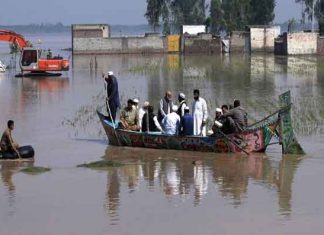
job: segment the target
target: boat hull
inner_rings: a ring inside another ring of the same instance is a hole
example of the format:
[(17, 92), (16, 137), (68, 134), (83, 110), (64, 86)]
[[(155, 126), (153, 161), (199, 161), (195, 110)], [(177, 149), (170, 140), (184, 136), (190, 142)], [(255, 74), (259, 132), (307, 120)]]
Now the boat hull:
[(256, 129), (243, 132), (239, 134), (233, 134), (224, 136), (220, 133), (216, 136), (211, 137), (189, 136), (175, 136), (156, 133), (144, 133), (124, 130), (122, 129), (114, 129), (113, 124), (109, 121), (107, 117), (98, 111), (97, 112), (99, 117), (109, 140), (109, 145), (136, 147), (146, 148), (165, 149), (186, 150), (191, 151), (210, 152), (223, 153), (264, 152), (269, 144), (276, 127), (276, 123), (272, 123)]

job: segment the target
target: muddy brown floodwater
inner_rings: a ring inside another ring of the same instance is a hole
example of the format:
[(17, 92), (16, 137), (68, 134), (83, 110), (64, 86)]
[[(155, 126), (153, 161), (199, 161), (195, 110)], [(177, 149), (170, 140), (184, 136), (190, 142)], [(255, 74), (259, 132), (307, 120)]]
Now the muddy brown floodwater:
[[(89, 56), (74, 56), (72, 69), (59, 78), (14, 78), (14, 70), (0, 75), (0, 125), (3, 130), (8, 119), (15, 119), (14, 138), (21, 144), (32, 144), (36, 152), (35, 162), (0, 162), (0, 234), (48, 235), (83, 234), (244, 234), (304, 234), (311, 232), (321, 235), (324, 231), (324, 189), (322, 182), (324, 175), (324, 122), (324, 57), (275, 57), (271, 55), (192, 56), (164, 55), (93, 55)], [(238, 155), (223, 155), (206, 153), (108, 147), (106, 138), (94, 112), (95, 108), (104, 104), (102, 72), (112, 69), (118, 77), (122, 102), (135, 97), (142, 102), (147, 99), (156, 107), (165, 90), (171, 89), (176, 99), (178, 92), (184, 92), (192, 101), (192, 89), (199, 88), (208, 105), (211, 118), (214, 109), (224, 103), (230, 103), (237, 97), (248, 111), (251, 123), (277, 109), (278, 94), (291, 89), (294, 104), (293, 111), (294, 128), (301, 144), (307, 152), (306, 156), (288, 156), (282, 157), (279, 146), (271, 146), (265, 154), (253, 154), (249, 157)], [(101, 157), (122, 162), (124, 166), (103, 170), (76, 168), (81, 163), (101, 160)], [(42, 36), (57, 49), (69, 47), (69, 35), (33, 35), (32, 40)], [(51, 167), (51, 171), (35, 175), (25, 174), (19, 171), (26, 166)], [(0, 52), (0, 56), (8, 59), (8, 51)], [(69, 56), (67, 52), (59, 53)]]

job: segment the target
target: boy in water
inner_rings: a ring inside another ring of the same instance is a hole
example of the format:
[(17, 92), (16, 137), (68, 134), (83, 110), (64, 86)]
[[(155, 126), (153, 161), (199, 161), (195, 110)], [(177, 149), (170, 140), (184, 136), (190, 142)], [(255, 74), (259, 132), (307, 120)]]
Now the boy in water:
[(17, 145), (19, 144), (15, 143), (12, 137), (12, 134), (11, 134), (14, 128), (14, 122), (13, 120), (9, 120), (7, 124), (7, 129), (3, 132), (0, 143), (0, 147), (3, 152), (15, 152), (19, 158), (20, 160), (21, 158), (21, 157), (18, 151), (19, 146)]

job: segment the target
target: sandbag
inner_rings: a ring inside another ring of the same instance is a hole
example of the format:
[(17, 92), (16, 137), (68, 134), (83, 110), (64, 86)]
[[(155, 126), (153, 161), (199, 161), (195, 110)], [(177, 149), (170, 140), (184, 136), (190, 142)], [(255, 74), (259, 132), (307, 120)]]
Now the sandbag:
[[(22, 146), (17, 149), (21, 157), (25, 159), (29, 158), (33, 158), (35, 153), (34, 154), (34, 150), (32, 146)], [(0, 155), (0, 159), (17, 159), (18, 157), (18, 155), (14, 152), (1, 152)]]

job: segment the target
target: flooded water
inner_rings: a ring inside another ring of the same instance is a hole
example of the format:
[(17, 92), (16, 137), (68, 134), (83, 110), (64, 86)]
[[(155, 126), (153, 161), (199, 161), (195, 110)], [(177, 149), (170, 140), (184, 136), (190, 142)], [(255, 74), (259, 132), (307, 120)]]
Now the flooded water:
[[(0, 162), (0, 234), (135, 234), (304, 234), (310, 231), (319, 234), (324, 232), (324, 189), (320, 183), (324, 175), (323, 143), (324, 139), (324, 57), (275, 57), (271, 55), (192, 56), (164, 55), (92, 55), (71, 57), (72, 70), (57, 78), (14, 78), (15, 71), (9, 70), (0, 76), (0, 125), (3, 130), (8, 119), (15, 119), (14, 138), (22, 145), (31, 144), (36, 150), (35, 162)], [(222, 155), (206, 153), (108, 147), (106, 138), (94, 111), (104, 103), (104, 90), (101, 73), (112, 69), (118, 77), (122, 103), (129, 98), (138, 98), (142, 101), (147, 100), (156, 106), (166, 89), (172, 90), (175, 99), (179, 92), (184, 92), (192, 101), (192, 90), (198, 88), (208, 104), (211, 120), (214, 108), (238, 98), (249, 113), (250, 123), (276, 111), (278, 95), (291, 89), (294, 104), (293, 111), (294, 126), (299, 140), (306, 152), (306, 156), (282, 156), (280, 146), (271, 146), (265, 154), (254, 154), (249, 157), (241, 155)], [(53, 48), (56, 52), (68, 57), (70, 53), (59, 49), (70, 47), (70, 35), (43, 34), (25, 36), (35, 43), (40, 37), (43, 42), (40, 47)], [(101, 157), (121, 161), (125, 166), (104, 171), (76, 168), (78, 164), (99, 160)], [(50, 167), (52, 171), (38, 175), (30, 175), (20, 172), (23, 167), (32, 165)], [(10, 58), (8, 46), (0, 43), (0, 60), (9, 62)]]

